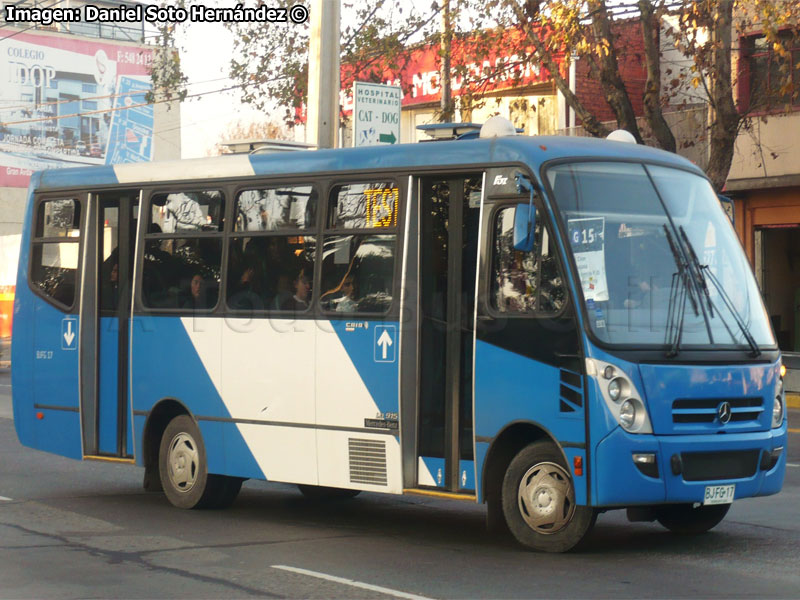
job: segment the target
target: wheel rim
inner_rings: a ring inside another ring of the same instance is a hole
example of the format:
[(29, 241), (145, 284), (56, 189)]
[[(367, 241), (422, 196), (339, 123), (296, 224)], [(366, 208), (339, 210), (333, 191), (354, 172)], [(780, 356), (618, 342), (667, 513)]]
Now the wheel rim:
[(185, 493), (190, 491), (196, 482), (199, 469), (199, 455), (195, 441), (188, 433), (182, 432), (174, 437), (170, 443), (168, 457), (168, 473), (171, 484), (177, 491)]
[(571, 520), (575, 512), (574, 492), (570, 476), (563, 468), (555, 463), (543, 462), (530, 467), (520, 481), (518, 492), (518, 503), (521, 515), (528, 526), (535, 531), (542, 534), (553, 534), (564, 528)]

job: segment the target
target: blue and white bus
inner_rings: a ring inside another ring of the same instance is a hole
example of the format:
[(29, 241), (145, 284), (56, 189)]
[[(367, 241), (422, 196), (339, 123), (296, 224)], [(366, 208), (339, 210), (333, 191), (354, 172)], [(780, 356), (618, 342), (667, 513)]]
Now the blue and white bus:
[(587, 534), (600, 511), (626, 508), (630, 520), (657, 520), (672, 531), (698, 534), (718, 524), (734, 500), (778, 493), (784, 480), (787, 435), (780, 355), (749, 264), (729, 221), (702, 170), (678, 156), (642, 146), (596, 139), (508, 135), (471, 140), (55, 170), (35, 174), (31, 182), (16, 289), (12, 379), (15, 426), (23, 445), (78, 459), (126, 461), (144, 467), (145, 489), (162, 492), (178, 508), (219, 507), (231, 504), (246, 478), (297, 484), (309, 496), (354, 495), (360, 491), (433, 495), (487, 504), (489, 524), (505, 524), (524, 547), (548, 551), (568, 551)]

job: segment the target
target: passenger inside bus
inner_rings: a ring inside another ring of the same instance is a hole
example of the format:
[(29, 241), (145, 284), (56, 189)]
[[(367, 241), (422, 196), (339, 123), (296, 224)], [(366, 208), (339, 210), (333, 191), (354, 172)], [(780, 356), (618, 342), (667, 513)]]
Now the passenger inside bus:
[(301, 266), (292, 281), (292, 287), (294, 291), (293, 295), (281, 305), (281, 310), (288, 310), (296, 312), (301, 312), (308, 309), (311, 296), (312, 285), (308, 276), (306, 266)]

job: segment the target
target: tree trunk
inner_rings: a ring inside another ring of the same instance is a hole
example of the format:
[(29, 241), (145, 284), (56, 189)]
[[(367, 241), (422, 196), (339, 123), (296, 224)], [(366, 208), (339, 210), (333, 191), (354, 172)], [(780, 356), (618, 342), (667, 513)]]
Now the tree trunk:
[(526, 2), (525, 9), (515, 4), (512, 5), (518, 20), (522, 26), (527, 39), (534, 47), (537, 56), (550, 73), (557, 87), (564, 97), (566, 102), (575, 112), (585, 130), (594, 137), (604, 137), (611, 133), (609, 129), (599, 121), (591, 112), (586, 109), (578, 98), (571, 90), (568, 82), (561, 74), (559, 66), (545, 47), (532, 23), (538, 10), (538, 2), (530, 0)]
[(638, 4), (641, 15), (641, 24), (644, 43), (647, 78), (643, 100), (645, 116), (660, 147), (671, 152), (676, 152), (676, 140), (664, 117), (660, 103), (661, 81), (660, 61), (661, 57), (659, 45), (660, 33), (660, 20), (654, 13), (654, 8), (650, 0), (639, 0)]
[(608, 17), (608, 12), (604, 0), (589, 0), (588, 4), (592, 21), (592, 29), (596, 44), (603, 44), (603, 48), (598, 54), (600, 70), (600, 83), (607, 101), (615, 114), (619, 126), (632, 134), (638, 143), (643, 143), (631, 102), (619, 72), (619, 68)]
[(717, 13), (712, 20), (711, 29), (713, 44), (713, 63), (711, 76), (711, 100), (712, 120), (710, 130), (711, 145), (707, 173), (717, 191), (721, 191), (725, 184), (731, 166), (735, 143), (741, 119), (734, 102), (731, 86), (731, 63), (732, 13), (734, 0), (719, 0)]

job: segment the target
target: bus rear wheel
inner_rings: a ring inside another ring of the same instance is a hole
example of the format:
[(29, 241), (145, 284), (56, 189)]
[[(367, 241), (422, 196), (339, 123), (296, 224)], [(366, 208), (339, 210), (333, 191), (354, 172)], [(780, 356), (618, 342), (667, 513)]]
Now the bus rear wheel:
[(163, 433), (159, 450), (159, 474), (163, 489), (168, 499), (174, 506), (187, 509), (200, 508), (222, 508), (230, 505), (239, 493), (243, 480), (239, 478), (230, 477), (208, 473), (205, 447), (197, 424), (190, 416), (183, 414), (172, 419)]
[(730, 508), (731, 504), (724, 504), (704, 506), (695, 506), (691, 504), (679, 504), (675, 505), (665, 505), (658, 508), (656, 512), (656, 518), (661, 525), (674, 533), (685, 535), (696, 535), (704, 533), (710, 530), (722, 521)]
[(572, 478), (565, 464), (561, 453), (551, 442), (539, 441), (524, 448), (516, 455), (507, 468), (502, 487), (502, 500), (503, 512), (509, 529), (519, 543), (530, 549), (548, 552), (565, 552), (575, 547), (589, 531), (595, 522), (596, 512), (592, 507), (576, 505)]

